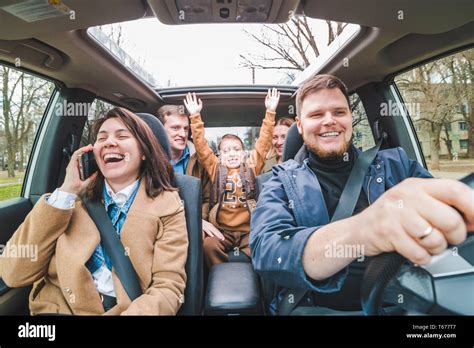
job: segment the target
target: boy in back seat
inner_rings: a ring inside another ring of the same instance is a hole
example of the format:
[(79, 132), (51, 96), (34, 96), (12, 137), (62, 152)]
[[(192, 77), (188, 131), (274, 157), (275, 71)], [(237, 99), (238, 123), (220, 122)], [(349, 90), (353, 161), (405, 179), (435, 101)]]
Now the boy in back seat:
[(216, 264), (228, 261), (228, 252), (232, 250), (243, 252), (250, 257), (249, 238), (251, 212), (255, 207), (255, 176), (259, 175), (265, 163), (265, 157), (271, 146), (271, 142), (275, 121), (275, 116), (280, 96), (279, 90), (269, 89), (265, 101), (266, 112), (258, 138), (247, 162), (242, 140), (237, 135), (227, 134), (222, 137), (218, 145), (219, 157), (214, 154), (205, 137), (204, 125), (200, 114), (203, 105), (201, 99), (197, 99), (195, 94), (188, 93), (184, 102), (190, 116), (192, 134), (199, 160), (208, 173), (211, 180), (211, 189), (209, 221), (223, 234), (224, 239), (219, 239), (215, 237), (205, 237), (203, 244), (205, 261), (209, 268)]

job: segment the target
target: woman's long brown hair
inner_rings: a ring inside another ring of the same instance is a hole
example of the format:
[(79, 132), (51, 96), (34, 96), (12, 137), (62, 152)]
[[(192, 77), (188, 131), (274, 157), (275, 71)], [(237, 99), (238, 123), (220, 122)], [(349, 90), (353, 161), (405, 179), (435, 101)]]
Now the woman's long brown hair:
[[(95, 122), (92, 127), (92, 143), (95, 143), (99, 131), (104, 122), (111, 118), (117, 118), (121, 120), (137, 141), (142, 152), (145, 158), (140, 169), (140, 176), (144, 182), (147, 195), (151, 198), (155, 198), (164, 191), (175, 191), (177, 190), (172, 183), (174, 176), (173, 169), (161, 145), (148, 125), (135, 114), (124, 108), (117, 107), (108, 111), (106, 115)], [(102, 196), (104, 178), (99, 169), (97, 177), (91, 185), (86, 196), (95, 200), (100, 200)]]

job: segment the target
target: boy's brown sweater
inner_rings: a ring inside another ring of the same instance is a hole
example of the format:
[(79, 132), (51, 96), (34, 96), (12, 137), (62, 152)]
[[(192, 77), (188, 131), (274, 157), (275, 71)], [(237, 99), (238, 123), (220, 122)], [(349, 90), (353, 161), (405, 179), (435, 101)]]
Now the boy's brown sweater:
[[(240, 168), (228, 169), (226, 187), (217, 218), (218, 226), (226, 230), (244, 232), (248, 233), (250, 230), (250, 213), (247, 208), (245, 191), (240, 176)], [(204, 124), (199, 113), (190, 117), (193, 140), (200, 162), (207, 171), (213, 185), (217, 178), (219, 161), (218, 157), (214, 154), (205, 137), (205, 133)], [(259, 136), (247, 162), (255, 176), (259, 175), (265, 163), (265, 157), (271, 146), (271, 142), (275, 121), (275, 112), (267, 111), (261, 127)]]

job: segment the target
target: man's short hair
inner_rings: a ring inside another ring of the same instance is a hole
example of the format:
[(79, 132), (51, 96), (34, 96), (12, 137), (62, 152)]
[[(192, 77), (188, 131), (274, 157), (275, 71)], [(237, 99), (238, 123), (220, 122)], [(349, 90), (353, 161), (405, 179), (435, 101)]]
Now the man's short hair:
[(241, 139), (241, 138), (236, 135), (232, 134), (225, 134), (220, 140), (217, 147), (218, 147), (218, 151), (220, 151), (221, 145), (224, 140), (236, 140), (241, 143), (242, 149), (244, 149), (244, 145), (242, 140)]
[(336, 88), (340, 90), (344, 95), (347, 101), (350, 110), (350, 104), (348, 92), (346, 85), (342, 81), (342, 80), (335, 76), (327, 74), (321, 74), (313, 77), (305, 81), (302, 86), (298, 89), (296, 97), (296, 105), (297, 115), (301, 117), (300, 113), (302, 104), (305, 98), (309, 95), (323, 89), (331, 89)]
[(158, 118), (161, 122), (164, 125), (166, 121), (166, 117), (169, 116), (188, 116), (183, 105), (175, 105), (169, 104), (163, 106), (158, 109)]

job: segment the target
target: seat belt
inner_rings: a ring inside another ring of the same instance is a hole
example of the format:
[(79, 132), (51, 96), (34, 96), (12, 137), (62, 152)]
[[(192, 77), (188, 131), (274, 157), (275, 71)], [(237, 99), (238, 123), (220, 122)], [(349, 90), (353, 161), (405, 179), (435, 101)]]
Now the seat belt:
[[(354, 210), (361, 192), (364, 179), (370, 165), (374, 160), (380, 148), (382, 143), (387, 134), (383, 133), (375, 146), (361, 154), (357, 159), (346, 183), (335, 211), (331, 219), (331, 223), (351, 216)], [(297, 306), (302, 299), (307, 294), (308, 290), (299, 288), (300, 289), (290, 289), (286, 290), (278, 308), (278, 315), (289, 315)]]
[(99, 231), (102, 245), (110, 259), (119, 279), (127, 294), (132, 301), (142, 295), (142, 289), (141, 289), (138, 276), (128, 256), (121, 241), (106, 212), (103, 205), (99, 201), (93, 200), (84, 200), (83, 202), (86, 209)]

